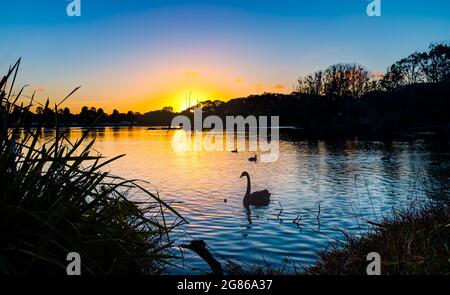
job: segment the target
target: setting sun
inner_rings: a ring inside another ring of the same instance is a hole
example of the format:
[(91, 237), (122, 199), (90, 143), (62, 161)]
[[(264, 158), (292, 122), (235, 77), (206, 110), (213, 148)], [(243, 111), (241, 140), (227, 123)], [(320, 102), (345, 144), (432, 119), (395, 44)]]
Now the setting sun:
[(178, 68), (171, 69), (167, 68), (160, 70), (160, 74), (152, 80), (150, 84), (147, 84), (148, 77), (154, 77), (150, 74), (142, 74), (143, 78), (139, 82), (138, 90), (134, 91), (146, 93), (143, 99), (138, 99), (128, 108), (133, 108), (142, 112), (161, 109), (169, 106), (173, 107), (174, 111), (181, 111), (202, 101), (209, 100), (220, 100), (227, 101), (232, 98), (247, 95), (252, 92), (250, 84), (238, 83), (234, 81), (233, 75), (204, 67), (200, 70), (192, 69), (183, 70)]

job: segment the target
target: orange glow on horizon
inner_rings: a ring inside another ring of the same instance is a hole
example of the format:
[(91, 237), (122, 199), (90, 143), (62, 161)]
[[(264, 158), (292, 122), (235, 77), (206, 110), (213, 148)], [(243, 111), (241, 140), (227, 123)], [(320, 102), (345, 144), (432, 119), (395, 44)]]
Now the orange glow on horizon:
[[(72, 113), (79, 113), (83, 106), (101, 108), (107, 113), (111, 113), (115, 109), (123, 113), (130, 111), (144, 113), (161, 109), (165, 107), (173, 107), (175, 112), (179, 112), (200, 102), (208, 100), (214, 100), (227, 101), (231, 99), (266, 92), (286, 93), (290, 91), (281, 84), (253, 80), (234, 71), (226, 70), (223, 66), (211, 69), (206, 67), (174, 66), (166, 65), (166, 67), (155, 67), (149, 72), (148, 68), (137, 70), (136, 74), (123, 77), (119, 75), (108, 76), (106, 72), (104, 76), (100, 76), (100, 80), (96, 81), (97, 77), (88, 77), (80, 90), (67, 101), (63, 107), (69, 107)], [(64, 97), (66, 93), (61, 91), (64, 85), (38, 85), (40, 90), (37, 95), (42, 98), (50, 97), (52, 103), (52, 97)], [(55, 88), (61, 90), (55, 92)], [(111, 77), (107, 81), (106, 77)]]

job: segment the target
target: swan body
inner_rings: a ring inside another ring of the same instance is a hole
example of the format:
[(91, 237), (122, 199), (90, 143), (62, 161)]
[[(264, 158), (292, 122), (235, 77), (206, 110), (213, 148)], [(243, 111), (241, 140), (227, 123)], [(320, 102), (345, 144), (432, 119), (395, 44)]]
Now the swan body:
[(239, 150), (235, 149), (230, 152), (234, 153), (238, 153), (238, 151)]
[(241, 178), (245, 176), (246, 178), (247, 176), (247, 188), (246, 193), (243, 199), (243, 204), (246, 208), (250, 205), (255, 206), (267, 206), (270, 202), (270, 194), (268, 190), (257, 191), (252, 193), (251, 190), (251, 185), (249, 173), (244, 171), (241, 175), (240, 179)]
[(257, 162), (257, 155), (253, 156), (255, 157), (250, 157), (248, 160), (252, 162)]

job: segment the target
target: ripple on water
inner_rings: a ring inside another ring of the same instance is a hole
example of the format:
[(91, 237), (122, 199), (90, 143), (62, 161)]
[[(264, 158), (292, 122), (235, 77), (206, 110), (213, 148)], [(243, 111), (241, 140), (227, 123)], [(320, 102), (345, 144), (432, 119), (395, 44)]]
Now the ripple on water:
[[(279, 265), (284, 257), (290, 257), (296, 264), (307, 265), (314, 263), (317, 259), (316, 251), (324, 250), (329, 244), (344, 239), (341, 230), (356, 234), (368, 227), (365, 219), (377, 219), (391, 212), (392, 207), (406, 206), (411, 198), (424, 194), (417, 185), (418, 173), (421, 179), (426, 179), (435, 186), (440, 186), (439, 180), (432, 177), (433, 170), (449, 164), (450, 154), (443, 155), (438, 146), (422, 141), (393, 142), (352, 140), (332, 141), (321, 141), (289, 140), (282, 136), (280, 142), (280, 157), (276, 163), (251, 163), (247, 160), (254, 152), (191, 152), (177, 153), (171, 147), (171, 132), (151, 130), (144, 128), (105, 128), (95, 142), (95, 148), (108, 158), (122, 153), (127, 156), (111, 164), (109, 168), (120, 176), (142, 179), (150, 182), (149, 189), (158, 190), (161, 197), (170, 202), (190, 222), (175, 232), (180, 242), (203, 238), (217, 257), (247, 264), (273, 263)], [(272, 203), (267, 208), (250, 208), (250, 212), (242, 208), (242, 198), (246, 188), (246, 180), (238, 178), (243, 171), (248, 171), (252, 180), (252, 190), (268, 189), (272, 194)], [(189, 251), (184, 251), (185, 267), (169, 270), (174, 273), (186, 273), (208, 271), (208, 266)], [(75, 129), (69, 133), (70, 140), (81, 137), (81, 131)], [(440, 150), (440, 157), (435, 157)], [(415, 195), (411, 196), (414, 188)]]

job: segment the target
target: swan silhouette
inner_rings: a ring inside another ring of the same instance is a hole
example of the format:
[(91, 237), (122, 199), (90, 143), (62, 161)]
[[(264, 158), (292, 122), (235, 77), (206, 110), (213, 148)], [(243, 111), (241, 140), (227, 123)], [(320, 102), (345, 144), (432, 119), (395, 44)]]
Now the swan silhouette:
[(252, 162), (257, 162), (257, 155), (253, 156), (255, 157), (250, 157), (248, 160)]
[(233, 153), (238, 153), (238, 152), (237, 148), (231, 151)]
[(268, 190), (257, 191), (252, 193), (251, 190), (251, 183), (249, 173), (245, 171), (241, 174), (240, 178), (245, 177), (243, 176), (247, 177), (247, 188), (246, 193), (243, 199), (243, 203), (244, 207), (248, 207), (249, 205), (256, 206), (266, 206), (269, 204), (270, 200), (270, 194)]

